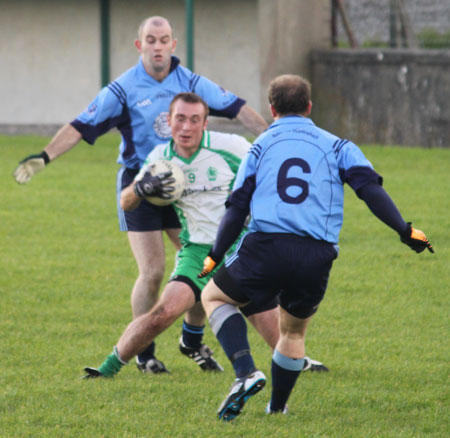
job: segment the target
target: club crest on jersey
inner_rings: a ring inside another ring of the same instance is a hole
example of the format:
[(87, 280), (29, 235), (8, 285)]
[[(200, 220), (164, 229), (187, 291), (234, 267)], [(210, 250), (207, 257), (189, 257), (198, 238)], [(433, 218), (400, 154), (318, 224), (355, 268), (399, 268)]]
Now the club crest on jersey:
[(207, 176), (209, 181), (215, 181), (217, 178), (218, 170), (212, 166), (208, 168), (207, 172)]
[(168, 112), (161, 112), (156, 118), (153, 125), (153, 128), (158, 137), (165, 139), (169, 138), (171, 135), (171, 130), (167, 122)]

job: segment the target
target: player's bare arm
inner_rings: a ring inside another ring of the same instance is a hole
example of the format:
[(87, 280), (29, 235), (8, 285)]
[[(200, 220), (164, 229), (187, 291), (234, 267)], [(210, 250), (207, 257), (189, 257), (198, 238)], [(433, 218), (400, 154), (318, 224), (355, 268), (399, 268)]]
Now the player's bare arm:
[(267, 129), (268, 125), (266, 121), (262, 117), (259, 113), (258, 113), (252, 108), (246, 104), (240, 109), (240, 110), (236, 117), (238, 121), (248, 129), (252, 134), (256, 135), (260, 135), (263, 131)]
[(48, 145), (44, 149), (48, 156), (51, 162), (58, 157), (71, 149), (75, 146), (81, 141), (82, 137), (81, 133), (77, 130), (70, 124), (66, 124), (58, 131)]
[(121, 208), (125, 211), (129, 211), (133, 210), (139, 205), (142, 200), (135, 192), (134, 189), (134, 185), (136, 184), (136, 180), (133, 183), (124, 189), (121, 193), (121, 197), (120, 202)]

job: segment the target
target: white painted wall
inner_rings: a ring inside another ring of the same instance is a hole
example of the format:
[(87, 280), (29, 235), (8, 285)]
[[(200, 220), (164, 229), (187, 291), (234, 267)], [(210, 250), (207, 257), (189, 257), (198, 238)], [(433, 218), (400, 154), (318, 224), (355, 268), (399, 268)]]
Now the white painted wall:
[(42, 0), (38, 2), (31, 0), (12, 1), (0, 0), (0, 94), (1, 98), (0, 111), (0, 124), (12, 124), (61, 123), (72, 119), (74, 115), (82, 110), (92, 96), (97, 92), (100, 81), (100, 41), (98, 35), (99, 14), (96, 2), (70, 0), (60, 1)]
[[(100, 7), (98, 0), (0, 0), (0, 132), (15, 132), (16, 126), (37, 125), (59, 125), (69, 122), (78, 115), (99, 91), (101, 82)], [(329, 0), (195, 0), (195, 72), (204, 75), (247, 100), (256, 110), (265, 112), (267, 106), (266, 89), (269, 79), (282, 72), (296, 72), (305, 74), (309, 49), (321, 47), (329, 30), (323, 25), (324, 17), (329, 17)], [(186, 60), (185, 10), (183, 0), (110, 0), (111, 64), (111, 80), (136, 63), (139, 56), (134, 46), (138, 26), (143, 19), (152, 15), (163, 15), (171, 21), (178, 39), (177, 54), (184, 65)]]
[[(194, 43), (195, 61), (194, 68), (197, 73), (204, 75), (224, 87), (244, 98), (254, 107), (259, 107), (259, 48), (258, 37), (257, 0), (229, 0), (225, 1), (203, 0), (195, 0), (195, 38)], [(137, 61), (137, 52), (133, 44), (137, 34), (137, 29), (143, 18), (153, 15), (162, 15), (169, 19), (174, 29), (174, 34), (178, 41), (176, 54), (186, 66), (186, 35), (184, 2), (179, 0), (170, 0), (146, 2), (136, 1), (131, 9), (126, 0), (111, 0), (111, 78), (119, 75)]]

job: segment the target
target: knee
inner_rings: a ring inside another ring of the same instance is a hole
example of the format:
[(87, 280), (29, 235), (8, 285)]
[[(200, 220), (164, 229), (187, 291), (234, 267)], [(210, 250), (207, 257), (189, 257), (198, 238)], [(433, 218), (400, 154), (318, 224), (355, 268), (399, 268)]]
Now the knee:
[(139, 266), (139, 276), (141, 280), (150, 285), (156, 283), (160, 284), (163, 278), (164, 274), (165, 266), (163, 265), (158, 265), (154, 266)]
[(172, 324), (172, 323), (178, 316), (171, 312), (169, 308), (163, 305), (156, 305), (155, 308), (150, 311), (148, 319), (151, 326), (152, 330), (159, 333)]
[(215, 294), (215, 290), (218, 289), (211, 279), (203, 289), (201, 293), (201, 302), (203, 309), (207, 316), (209, 316), (215, 308), (226, 303), (221, 301), (217, 298)]

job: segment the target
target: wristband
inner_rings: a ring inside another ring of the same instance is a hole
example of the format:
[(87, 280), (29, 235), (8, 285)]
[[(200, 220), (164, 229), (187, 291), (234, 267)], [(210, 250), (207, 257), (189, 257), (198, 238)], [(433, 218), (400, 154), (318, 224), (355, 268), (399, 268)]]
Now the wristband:
[(144, 195), (143, 194), (139, 186), (138, 187), (138, 183), (136, 183), (133, 188), (134, 193), (140, 198), (143, 198)]
[(46, 166), (50, 161), (50, 159), (48, 155), (45, 151), (44, 149), (40, 154), (40, 155), (43, 159)]

